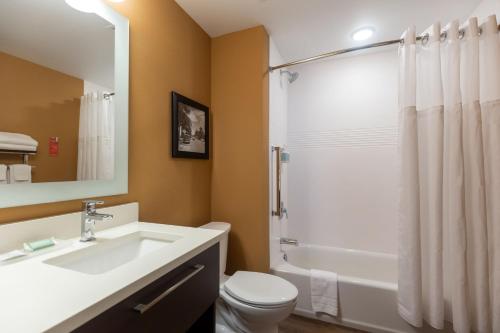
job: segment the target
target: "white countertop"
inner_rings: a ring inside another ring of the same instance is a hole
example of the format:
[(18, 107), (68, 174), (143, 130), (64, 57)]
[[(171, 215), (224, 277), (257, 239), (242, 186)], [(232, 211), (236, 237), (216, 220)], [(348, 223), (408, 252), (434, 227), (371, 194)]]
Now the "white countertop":
[(116, 304), (203, 251), (218, 242), (222, 231), (138, 222), (134, 222), (96, 233), (97, 238), (116, 238), (137, 231), (147, 231), (168, 233), (182, 236), (182, 238), (165, 247), (102, 274), (94, 275), (87, 274), (46, 264), (45, 260), (89, 246), (95, 246), (96, 243), (81, 243), (78, 238), (71, 239), (69, 246), (4, 266), (0, 266), (0, 333), (69, 332)]

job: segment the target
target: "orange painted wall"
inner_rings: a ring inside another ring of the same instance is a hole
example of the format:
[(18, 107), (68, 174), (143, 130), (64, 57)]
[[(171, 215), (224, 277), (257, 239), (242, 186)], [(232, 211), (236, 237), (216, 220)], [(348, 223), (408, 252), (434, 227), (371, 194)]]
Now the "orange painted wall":
[[(37, 167), (32, 170), (32, 182), (65, 181), (76, 180), (77, 168), (79, 114), (80, 102), (79, 97), (83, 95), (83, 81), (79, 79), (7, 54), (0, 52), (0, 104), (0, 131), (28, 134), (39, 142), (38, 154), (30, 158), (30, 164)], [(51, 136), (59, 137), (60, 149), (58, 156), (50, 157), (48, 153), (48, 141)], [(0, 157), (0, 163), (9, 164), (23, 163), (20, 155), (1, 155)]]
[[(170, 155), (170, 92), (174, 90), (206, 105), (210, 105), (210, 37), (172, 0), (127, 0), (123, 3), (112, 5), (130, 20), (130, 99), (129, 160), (129, 195), (105, 198), (107, 205), (136, 201), (140, 203), (141, 220), (154, 222), (196, 226), (210, 220), (210, 183), (211, 161), (172, 159)], [(29, 206), (14, 208), (0, 209), (0, 222), (10, 222), (80, 210), (80, 200), (66, 202)]]
[(211, 210), (212, 220), (230, 222), (232, 226), (229, 243), (228, 272), (243, 269), (265, 272), (269, 270), (269, 240), (268, 143), (268, 63), (269, 45), (267, 33), (263, 27), (257, 27), (212, 39), (212, 93), (213, 129), (213, 154)]

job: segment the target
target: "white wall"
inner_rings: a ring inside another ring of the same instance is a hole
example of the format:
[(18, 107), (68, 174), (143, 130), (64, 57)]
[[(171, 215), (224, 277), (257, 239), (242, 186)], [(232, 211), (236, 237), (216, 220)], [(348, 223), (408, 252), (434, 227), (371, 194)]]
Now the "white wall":
[(86, 94), (92, 92), (96, 92), (100, 91), (101, 92), (108, 93), (112, 92), (112, 89), (104, 87), (89, 81), (85, 80), (84, 83), (84, 94)]
[(500, 0), (483, 0), (470, 15), (472, 17), (478, 17), (479, 21), (480, 22), (484, 21), (484, 19), (491, 15), (495, 15), (497, 16), (497, 20), (500, 24)]
[[(287, 139), (287, 88), (288, 84), (280, 74), (279, 69), (270, 74), (269, 79), (270, 79), (269, 86), (270, 91), (269, 126), (270, 131), (269, 136), (270, 143), (268, 147), (275, 146), (285, 147)], [(278, 262), (280, 253), (280, 247), (279, 242), (280, 234), (286, 235), (286, 219), (279, 220), (278, 218), (270, 215), (270, 238), (271, 268)], [(276, 156), (269, 150), (271, 163), (270, 168), (270, 206), (274, 209), (276, 206), (276, 168), (274, 163)], [(283, 63), (284, 62), (274, 42), (271, 37), (270, 42), (270, 62), (271, 66)], [(286, 174), (282, 180), (283, 193), (286, 194)], [(286, 196), (282, 200), (286, 203)]]
[(396, 46), (374, 52), (306, 64), (293, 68), (300, 73), (300, 78), (288, 87), (288, 141), (291, 154), (288, 179), (289, 220), (288, 235), (306, 243), (390, 253), (397, 253), (397, 207), (398, 203), (397, 184), (398, 58)]

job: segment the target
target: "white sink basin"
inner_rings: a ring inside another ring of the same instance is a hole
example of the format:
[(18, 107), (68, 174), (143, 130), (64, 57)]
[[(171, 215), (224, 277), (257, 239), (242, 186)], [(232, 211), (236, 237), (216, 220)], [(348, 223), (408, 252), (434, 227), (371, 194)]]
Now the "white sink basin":
[(104, 273), (137, 259), (154, 251), (169, 245), (182, 237), (177, 235), (155, 232), (139, 231), (114, 239), (98, 239), (95, 245), (63, 255), (46, 260), (44, 263), (55, 266), (76, 271), (83, 273), (96, 275)]

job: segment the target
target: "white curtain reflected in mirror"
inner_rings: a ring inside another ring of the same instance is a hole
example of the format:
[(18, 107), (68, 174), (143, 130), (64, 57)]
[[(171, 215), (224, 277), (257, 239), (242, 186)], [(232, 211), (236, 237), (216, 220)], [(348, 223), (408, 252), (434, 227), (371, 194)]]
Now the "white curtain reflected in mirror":
[(84, 94), (81, 99), (80, 110), (79, 135), (78, 148), (78, 159), (77, 180), (112, 180), (114, 176), (114, 155), (115, 109), (113, 97), (101, 92)]

